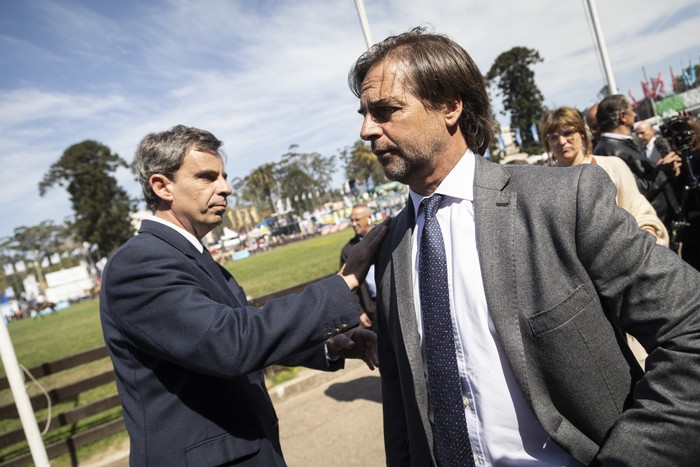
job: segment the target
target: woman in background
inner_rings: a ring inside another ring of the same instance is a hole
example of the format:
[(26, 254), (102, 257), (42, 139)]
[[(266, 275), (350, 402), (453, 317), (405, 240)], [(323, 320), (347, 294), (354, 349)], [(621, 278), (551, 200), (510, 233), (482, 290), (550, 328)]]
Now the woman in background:
[(665, 246), (669, 246), (669, 235), (667, 230), (657, 215), (653, 207), (649, 202), (639, 191), (633, 174), (623, 160), (617, 157), (597, 156), (592, 155), (592, 144), (581, 113), (576, 109), (569, 107), (561, 107), (544, 115), (540, 124), (540, 130), (545, 147), (554, 160), (557, 166), (566, 167), (581, 164), (597, 164), (608, 173), (617, 189), (617, 195), (616, 200), (618, 205), (634, 216), (640, 228), (649, 232), (656, 237), (656, 242)]

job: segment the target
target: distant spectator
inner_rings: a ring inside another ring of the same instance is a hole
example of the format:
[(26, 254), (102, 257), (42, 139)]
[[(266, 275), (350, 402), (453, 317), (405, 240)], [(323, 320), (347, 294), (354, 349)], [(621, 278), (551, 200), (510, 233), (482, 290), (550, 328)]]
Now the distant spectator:
[[(363, 284), (358, 288), (353, 291), (357, 299), (360, 310), (360, 325), (365, 328), (372, 328), (374, 323), (376, 306), (376, 286), (374, 278), (374, 266), (372, 265), (369, 270)], [(369, 207), (363, 204), (354, 205), (351, 212), (351, 225), (356, 235), (343, 247), (340, 257), (340, 268), (344, 265), (352, 250), (373, 227), (372, 219), (372, 213)]]
[(624, 162), (617, 157), (594, 156), (591, 151), (592, 146), (581, 113), (576, 109), (569, 107), (562, 107), (544, 115), (540, 126), (545, 147), (552, 156), (558, 166), (565, 167), (582, 164), (597, 164), (607, 172), (617, 189), (616, 203), (634, 216), (640, 228), (649, 232), (657, 238), (657, 243), (669, 246), (669, 236), (667, 230), (657, 215), (653, 207), (649, 202), (638, 190), (634, 176)]
[(659, 161), (671, 151), (671, 147), (668, 141), (663, 137), (656, 135), (651, 125), (646, 121), (640, 121), (635, 128), (635, 132), (642, 146), (642, 150), (647, 158), (655, 165), (659, 163)]
[(636, 178), (639, 190), (651, 203), (662, 221), (668, 228), (674, 215), (678, 210), (678, 205), (669, 181), (680, 173), (681, 158), (673, 152), (669, 153), (655, 165), (648, 160), (633, 140), (632, 135), (636, 114), (632, 106), (625, 96), (619, 95), (607, 96), (599, 105), (596, 115), (597, 124), (601, 132), (600, 139), (593, 152), (605, 156), (616, 156), (622, 159), (628, 166)]

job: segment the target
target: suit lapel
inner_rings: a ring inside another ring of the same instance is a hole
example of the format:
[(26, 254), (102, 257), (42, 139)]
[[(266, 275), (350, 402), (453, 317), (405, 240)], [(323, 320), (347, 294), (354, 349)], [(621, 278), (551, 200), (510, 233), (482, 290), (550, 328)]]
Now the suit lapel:
[(167, 226), (151, 221), (145, 220), (142, 224), (140, 231), (149, 233), (168, 243), (181, 252), (191, 260), (195, 262), (199, 268), (217, 284), (225, 294), (231, 297), (242, 305), (246, 305), (247, 301), (244, 293), (241, 288), (227, 271), (221, 267), (214, 261), (206, 257), (193, 246), (188, 240), (175, 230)]
[(420, 340), (418, 329), (414, 302), (413, 287), (413, 274), (412, 254), (413, 232), (415, 226), (414, 207), (410, 196), (401, 216), (397, 217), (390, 245), (396, 245), (392, 253), (392, 278), (395, 285), (396, 304), (399, 323), (405, 350), (410, 367), (418, 406), (425, 431), (428, 435), (428, 442), (432, 451), (432, 430), (428, 416), (428, 397), (423, 365)]
[(516, 301), (517, 293), (517, 280), (514, 259), (516, 235), (514, 231), (517, 205), (517, 194), (503, 190), (509, 182), (510, 176), (502, 167), (486, 161), (480, 157), (476, 157), (474, 201), (477, 247), (488, 309), (513, 372), (525, 394), (529, 396), (527, 381), (527, 372)]

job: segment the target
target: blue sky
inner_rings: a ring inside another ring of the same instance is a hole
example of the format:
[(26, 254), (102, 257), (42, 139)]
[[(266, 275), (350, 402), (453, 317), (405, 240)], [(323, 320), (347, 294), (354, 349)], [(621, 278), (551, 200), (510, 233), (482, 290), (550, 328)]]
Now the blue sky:
[[(180, 123), (208, 129), (225, 142), (228, 174), (243, 177), (260, 164), (277, 160), (294, 143), (302, 151), (333, 155), (358, 139), (360, 122), (356, 100), (347, 87), (347, 71), (366, 46), (353, 0), (240, 1), (230, 0), (163, 0), (114, 2), (67, 0), (3, 0), (0, 4), (0, 164), (3, 176), (0, 200), (0, 238), (11, 235), (15, 227), (35, 225), (48, 218), (59, 224), (73, 212), (66, 191), (57, 186), (40, 198), (37, 183), (68, 146), (89, 139), (100, 141), (131, 163), (137, 143), (148, 132), (161, 131)], [(594, 102), (605, 81), (585, 11), (585, 1), (363, 0), (374, 40), (423, 24), (438, 32), (448, 34), (468, 50), (484, 73), (499, 54), (517, 45), (537, 49), (545, 61), (535, 67), (536, 79), (548, 106), (572, 105), (583, 108)], [(660, 72), (670, 88), (669, 64), (680, 75), (680, 62), (698, 64), (700, 11), (695, 0), (606, 0), (598, 0), (597, 7), (619, 91), (641, 97), (642, 66), (650, 77)], [(129, 170), (117, 172), (119, 183), (135, 198), (141, 193)], [(336, 186), (342, 182), (342, 166), (337, 167)]]

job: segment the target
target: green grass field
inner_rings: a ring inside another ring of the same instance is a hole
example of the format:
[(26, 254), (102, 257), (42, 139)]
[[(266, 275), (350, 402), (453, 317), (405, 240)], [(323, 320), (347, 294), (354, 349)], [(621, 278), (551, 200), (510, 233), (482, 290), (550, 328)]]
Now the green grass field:
[[(257, 297), (336, 272), (341, 248), (353, 235), (351, 228), (330, 235), (315, 237), (281, 246), (268, 251), (255, 254), (248, 258), (228, 263), (226, 267), (244, 288), (248, 297)], [(72, 354), (104, 345), (99, 318), (99, 305), (97, 299), (74, 305), (55, 314), (35, 319), (27, 319), (10, 323), (8, 327), (18, 360), (23, 365), (28, 368), (47, 362), (59, 359)], [(112, 366), (108, 358), (42, 379), (41, 383), (49, 390), (106, 370)], [(53, 414), (105, 397), (116, 392), (116, 387), (113, 383), (80, 395), (80, 400), (53, 406)], [(0, 420), (0, 432), (4, 432), (21, 426), (18, 420)], [(12, 404), (12, 397), (9, 390), (0, 391), (0, 405)], [(58, 439), (66, 433), (56, 431), (45, 437), (45, 445)], [(28, 389), (30, 396), (41, 393), (35, 384), (29, 384)], [(0, 446), (0, 460), (13, 451)], [(46, 410), (37, 412), (37, 420), (46, 416)], [(4, 368), (0, 367), (0, 371), (4, 376)]]

